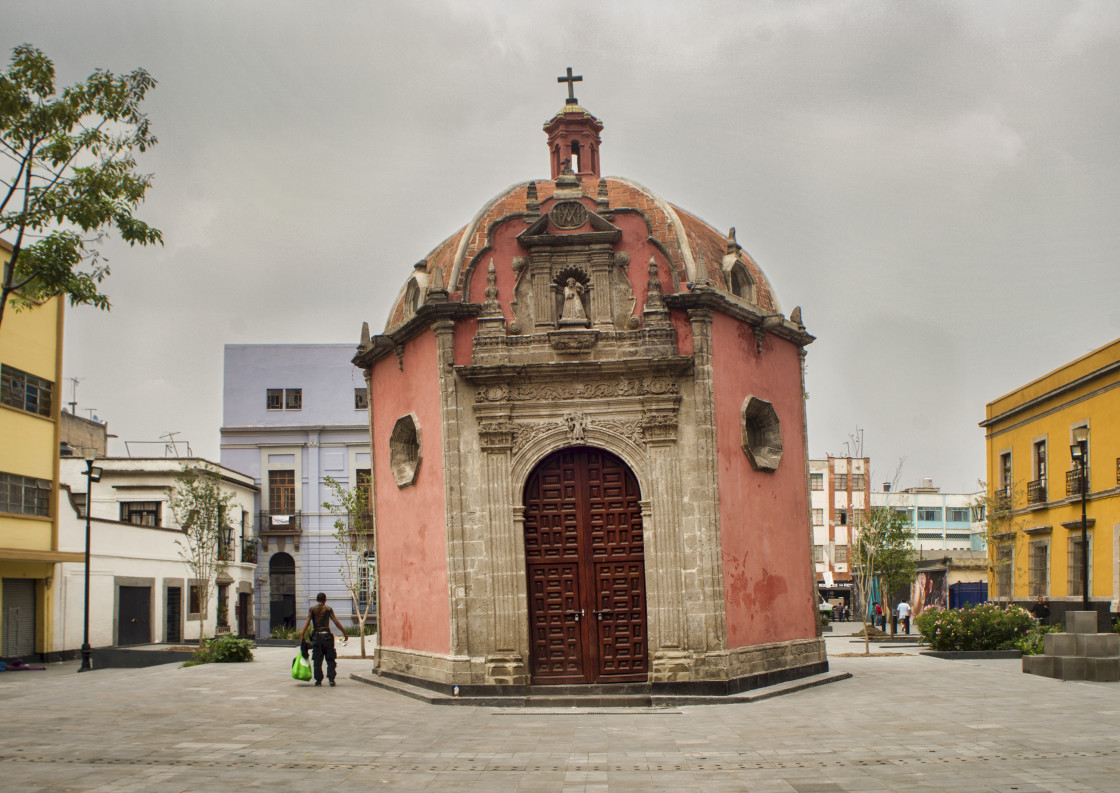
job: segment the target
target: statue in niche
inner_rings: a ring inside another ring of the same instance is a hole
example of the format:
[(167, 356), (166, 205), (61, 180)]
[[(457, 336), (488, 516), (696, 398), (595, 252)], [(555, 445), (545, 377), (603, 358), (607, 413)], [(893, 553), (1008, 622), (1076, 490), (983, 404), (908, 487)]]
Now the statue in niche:
[(558, 325), (562, 327), (567, 326), (575, 326), (588, 327), (588, 321), (583, 303), (583, 295), (587, 289), (573, 277), (569, 277), (563, 287), (563, 302)]

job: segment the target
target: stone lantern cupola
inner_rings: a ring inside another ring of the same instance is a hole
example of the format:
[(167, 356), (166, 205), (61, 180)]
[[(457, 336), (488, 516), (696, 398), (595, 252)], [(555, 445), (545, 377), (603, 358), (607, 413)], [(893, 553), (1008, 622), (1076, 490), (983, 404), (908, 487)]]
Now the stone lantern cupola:
[(569, 66), (566, 76), (557, 78), (558, 82), (568, 82), (568, 96), (564, 108), (545, 124), (543, 128), (547, 135), (550, 154), (551, 177), (554, 181), (564, 170), (564, 163), (568, 160), (572, 172), (581, 177), (589, 176), (600, 177), (599, 149), (601, 144), (600, 133), (604, 125), (579, 104), (574, 95), (574, 82), (581, 81), (581, 76), (573, 76)]

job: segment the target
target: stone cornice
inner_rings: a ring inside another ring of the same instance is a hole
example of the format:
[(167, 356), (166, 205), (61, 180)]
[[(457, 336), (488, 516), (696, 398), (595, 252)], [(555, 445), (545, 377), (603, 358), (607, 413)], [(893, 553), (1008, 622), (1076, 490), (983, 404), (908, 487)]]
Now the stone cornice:
[(351, 361), (357, 368), (369, 369), (373, 363), (391, 353), (408, 341), (438, 322), (478, 316), (482, 310), (482, 305), (473, 303), (439, 301), (426, 303), (417, 310), (416, 314), (402, 325), (389, 333), (375, 336), (371, 339), (371, 345), (366, 349), (359, 348)]
[(788, 340), (801, 347), (811, 344), (816, 339), (802, 327), (777, 314), (767, 314), (757, 308), (734, 301), (722, 292), (707, 286), (696, 284), (691, 292), (674, 294), (666, 294), (663, 298), (665, 305), (671, 309), (690, 310), (704, 308), (719, 312), (745, 322), (775, 336)]
[(636, 377), (653, 374), (659, 376), (677, 376), (687, 373), (693, 364), (692, 356), (669, 356), (656, 359), (629, 359), (598, 361), (567, 361), (519, 364), (499, 364), (456, 366), (454, 370), (467, 381), (479, 385), (500, 384), (529, 380), (539, 381), (616, 380), (621, 377)]

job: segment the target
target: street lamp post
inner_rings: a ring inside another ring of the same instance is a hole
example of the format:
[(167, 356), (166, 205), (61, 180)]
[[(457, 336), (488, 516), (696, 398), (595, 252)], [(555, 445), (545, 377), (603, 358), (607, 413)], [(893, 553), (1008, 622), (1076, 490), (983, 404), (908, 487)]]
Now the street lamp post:
[(1078, 479), (1081, 499), (1081, 568), (1082, 610), (1089, 611), (1088, 574), (1088, 557), (1086, 503), (1088, 486), (1087, 477), (1087, 447), (1089, 431), (1087, 425), (1072, 429), (1074, 443), (1071, 446), (1071, 455), (1078, 462), (1079, 470), (1079, 475)]
[(96, 457), (96, 449), (88, 449), (85, 454), (87, 483), (85, 513), (85, 545), (84, 568), (84, 624), (83, 643), (81, 649), (81, 662), (78, 672), (92, 670), (92, 651), (89, 639), (90, 585), (91, 514), (92, 502), (92, 483), (100, 481), (102, 469), (96, 468), (93, 464)]

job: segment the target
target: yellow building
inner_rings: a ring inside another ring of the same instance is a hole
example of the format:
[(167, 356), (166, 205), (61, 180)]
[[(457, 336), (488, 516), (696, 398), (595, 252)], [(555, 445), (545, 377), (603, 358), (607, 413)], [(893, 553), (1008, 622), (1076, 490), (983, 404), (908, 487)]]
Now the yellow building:
[(1090, 606), (1100, 611), (1117, 612), (1120, 601), (1120, 338), (986, 405), (986, 428), (987, 478), (992, 496), (988, 505), (1009, 506), (1009, 510), (990, 509), (990, 588), (991, 597), (1026, 602), (1043, 595), (1051, 601), (1053, 620), (1062, 621), (1065, 611), (1081, 608), (1082, 508), (1079, 465), (1072, 448), (1078, 435), (1086, 435), (1087, 468), (1086, 512)]
[[(84, 559), (83, 555), (58, 552), (57, 500), (59, 467), (60, 415), (59, 385), (62, 374), (63, 300), (56, 298), (18, 313), (9, 302), (0, 325), (0, 658), (51, 656), (55, 650), (50, 645), (54, 571), (56, 562)], [(0, 239), (0, 261), (7, 262), (13, 248)]]

